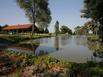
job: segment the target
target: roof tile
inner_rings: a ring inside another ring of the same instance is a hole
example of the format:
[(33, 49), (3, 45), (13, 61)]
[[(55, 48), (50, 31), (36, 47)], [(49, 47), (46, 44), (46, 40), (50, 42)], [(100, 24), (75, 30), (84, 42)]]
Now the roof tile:
[(20, 29), (24, 29), (28, 28), (32, 26), (32, 24), (21, 24), (23, 25), (19, 24), (17, 25), (15, 25), (4, 27), (3, 30), (15, 30)]

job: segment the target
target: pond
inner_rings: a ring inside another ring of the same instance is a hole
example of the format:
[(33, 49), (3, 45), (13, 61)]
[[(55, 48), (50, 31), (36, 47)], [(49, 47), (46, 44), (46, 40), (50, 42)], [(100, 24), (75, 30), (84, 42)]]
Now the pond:
[[(22, 45), (14, 46), (9, 47), (5, 50), (15, 50), (17, 52), (33, 53), (35, 53), (37, 55), (47, 54), (51, 56), (52, 57), (59, 59), (63, 59), (68, 60), (73, 62), (84, 63), (91, 60), (100, 61), (102, 61), (103, 56), (102, 51), (103, 53), (103, 45), (102, 45), (97, 41), (93, 42), (95, 41), (88, 41), (87, 37), (85, 36), (73, 36), (68, 35), (64, 35), (60, 36), (47, 38), (35, 39), (37, 40), (29, 41), (21, 42), (21, 44), (23, 44), (23, 48)], [(30, 44), (29, 47), (25, 45), (25, 43), (28, 44)]]

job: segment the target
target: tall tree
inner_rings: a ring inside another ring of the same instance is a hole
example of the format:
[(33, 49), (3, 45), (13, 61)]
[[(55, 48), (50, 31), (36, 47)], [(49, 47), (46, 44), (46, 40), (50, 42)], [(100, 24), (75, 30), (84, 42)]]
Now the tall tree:
[(49, 4), (48, 5), (48, 0), (16, 0), (17, 3), (20, 7), (21, 8), (23, 9), (27, 17), (29, 18), (30, 22), (34, 23), (33, 24), (32, 29), (32, 36), (34, 32), (34, 30), (38, 29), (37, 28), (37, 26), (36, 28), (35, 23), (42, 22), (48, 23), (46, 24), (48, 25), (51, 21), (51, 14), (50, 10), (48, 6)]
[(84, 0), (84, 7), (82, 11), (81, 10), (82, 14), (81, 16), (86, 18), (90, 18), (94, 21), (98, 23), (99, 22), (100, 23), (99, 30), (100, 34), (99, 32), (100, 38), (102, 38), (103, 40), (103, 0)]
[(58, 35), (59, 31), (59, 23), (60, 22), (56, 21), (55, 26), (55, 31), (56, 37)]

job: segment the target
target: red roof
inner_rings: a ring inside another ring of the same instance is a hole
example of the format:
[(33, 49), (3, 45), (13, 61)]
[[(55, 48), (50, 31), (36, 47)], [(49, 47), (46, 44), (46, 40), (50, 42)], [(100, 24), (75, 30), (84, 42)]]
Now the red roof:
[(31, 27), (33, 25), (31, 24), (21, 24), (23, 25), (19, 24), (17, 25), (15, 25), (4, 27), (3, 30), (13, 30), (22, 29), (26, 29)]

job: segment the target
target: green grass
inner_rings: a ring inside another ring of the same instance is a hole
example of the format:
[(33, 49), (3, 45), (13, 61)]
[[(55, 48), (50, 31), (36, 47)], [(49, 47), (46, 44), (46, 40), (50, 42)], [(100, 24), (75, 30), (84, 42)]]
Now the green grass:
[(12, 35), (2, 35), (4, 34), (0, 35), (0, 43), (7, 44), (12, 44), (21, 42), (27, 40), (36, 39), (40, 38), (51, 37), (51, 34), (34, 34), (32, 37), (32, 39), (30, 35), (16, 35), (18, 34)]

